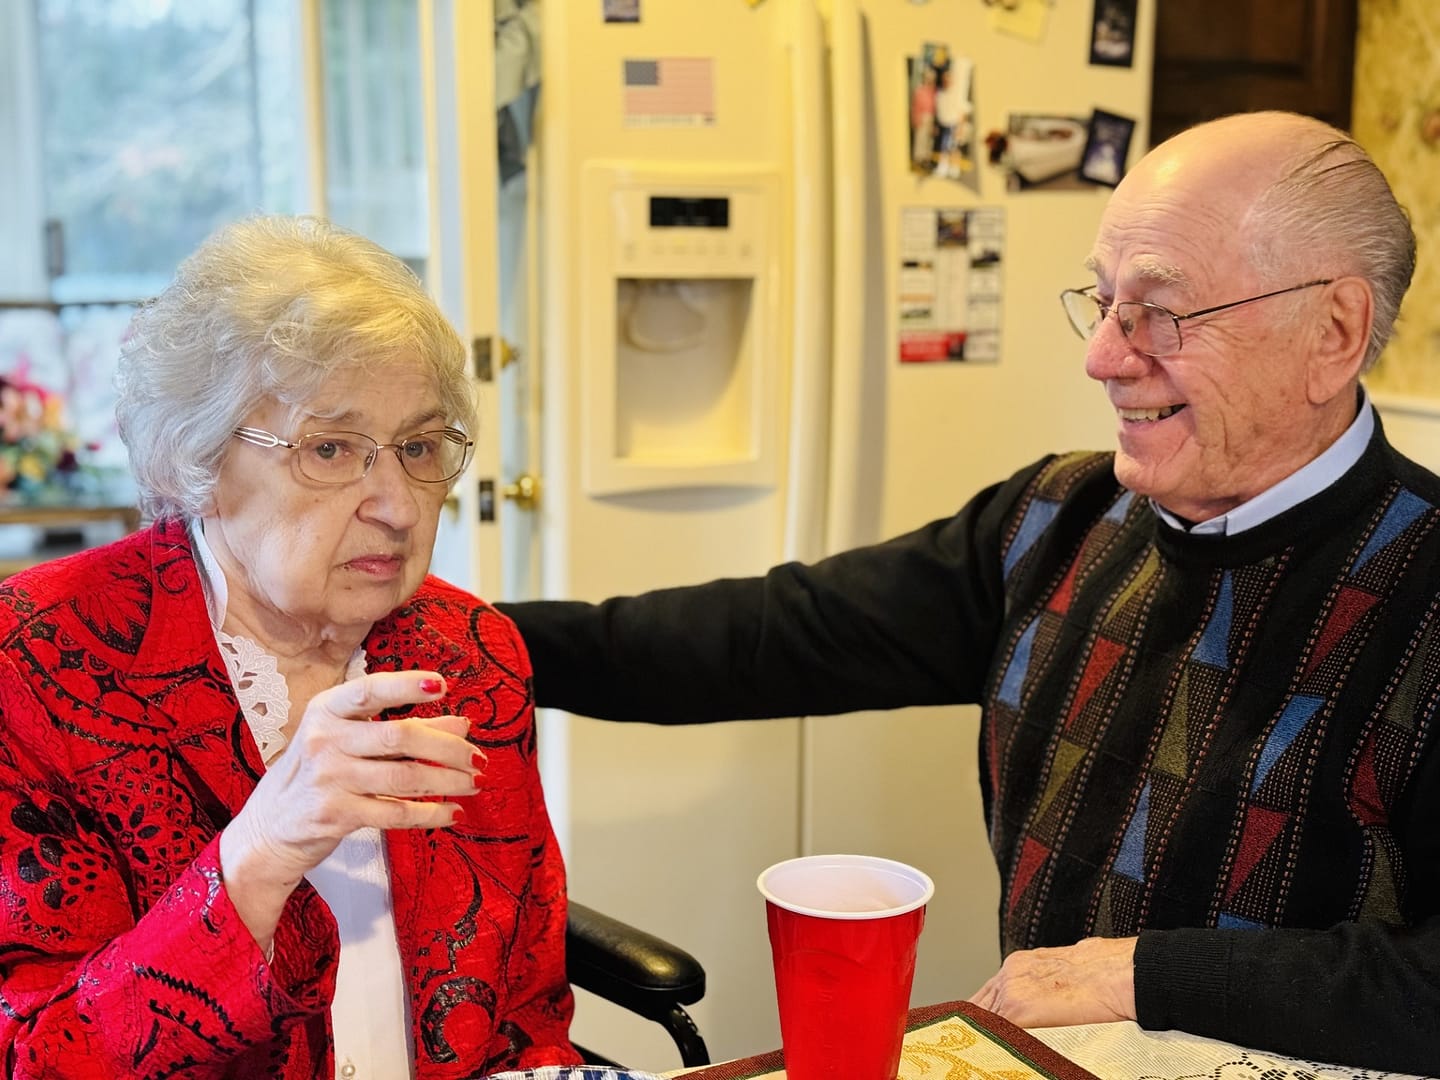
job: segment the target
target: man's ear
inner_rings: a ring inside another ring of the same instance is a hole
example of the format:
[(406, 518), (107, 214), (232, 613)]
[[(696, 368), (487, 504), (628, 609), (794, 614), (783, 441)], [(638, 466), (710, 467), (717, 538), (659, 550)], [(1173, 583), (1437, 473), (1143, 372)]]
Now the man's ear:
[(1358, 378), (1365, 359), (1373, 318), (1373, 295), (1369, 282), (1357, 276), (1347, 276), (1338, 279), (1327, 288), (1320, 316), (1322, 321), (1314, 340), (1307, 376), (1307, 394), (1312, 404), (1323, 404), (1343, 392)]

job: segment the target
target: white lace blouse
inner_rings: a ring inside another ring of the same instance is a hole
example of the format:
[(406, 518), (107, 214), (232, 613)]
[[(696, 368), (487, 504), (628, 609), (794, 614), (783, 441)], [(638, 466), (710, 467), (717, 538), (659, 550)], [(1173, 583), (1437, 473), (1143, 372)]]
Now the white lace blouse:
[[(340, 952), (335, 995), (331, 1009), (337, 1076), (344, 1080), (385, 1080), (414, 1076), (411, 1013), (402, 970), (395, 927), (388, 866), (380, 830), (365, 827), (346, 836), (332, 854), (305, 876), (334, 914), (339, 928)], [(215, 637), (246, 720), (267, 767), (283, 753), (288, 741), (283, 731), (291, 713), (288, 686), (275, 658), (251, 638), (222, 631), (228, 600), (228, 588), (224, 574), (205, 541), (200, 521), (193, 521), (189, 528)], [(368, 670), (364, 649), (358, 649), (349, 662), (345, 678), (356, 678)]]

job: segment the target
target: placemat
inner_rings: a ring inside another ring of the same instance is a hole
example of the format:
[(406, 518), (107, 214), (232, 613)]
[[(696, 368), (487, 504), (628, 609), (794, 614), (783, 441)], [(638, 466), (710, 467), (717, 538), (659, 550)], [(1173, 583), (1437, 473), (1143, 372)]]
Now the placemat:
[[(1005, 1019), (967, 1002), (951, 1002), (910, 1010), (900, 1065), (899, 1080), (944, 1080), (958, 1076), (970, 1080), (1026, 1080), (1098, 1080), (1092, 1074)], [(784, 1080), (782, 1053), (778, 1051), (685, 1072), (683, 1080)]]

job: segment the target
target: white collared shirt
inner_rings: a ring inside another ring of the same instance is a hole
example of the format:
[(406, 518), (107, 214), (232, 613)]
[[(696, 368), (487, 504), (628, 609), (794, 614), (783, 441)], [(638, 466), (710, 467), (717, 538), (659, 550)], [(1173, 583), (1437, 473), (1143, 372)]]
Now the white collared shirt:
[[(341, 946), (331, 1016), (334, 1033), (336, 1076), (342, 1080), (388, 1080), (413, 1076), (414, 1053), (410, 1004), (403, 975), (394, 918), (388, 863), (380, 829), (365, 827), (346, 836), (328, 858), (305, 875), (336, 918)], [(221, 631), (228, 605), (228, 586), (222, 570), (205, 541), (200, 521), (191, 521), (189, 531), (198, 564), (211, 624), (247, 721), (268, 767), (283, 751), (287, 742), (281, 732), (289, 713), (289, 693), (272, 657), (253, 640)], [(349, 662), (347, 680), (366, 672), (365, 650), (358, 649)], [(243, 670), (260, 678), (237, 678)]]
[(1326, 489), (1352, 468), (1364, 454), (1374, 431), (1374, 418), (1368, 395), (1362, 386), (1358, 412), (1351, 424), (1337, 440), (1316, 458), (1268, 489), (1224, 514), (1192, 525), (1187, 524), (1152, 499), (1151, 506), (1168, 525), (1194, 535), (1234, 535), (1262, 524)]

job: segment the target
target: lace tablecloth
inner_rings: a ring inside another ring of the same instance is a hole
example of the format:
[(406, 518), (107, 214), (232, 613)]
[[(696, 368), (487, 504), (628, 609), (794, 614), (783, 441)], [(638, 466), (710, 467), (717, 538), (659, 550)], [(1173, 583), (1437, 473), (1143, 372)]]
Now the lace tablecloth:
[(1417, 1080), (1406, 1074), (1361, 1069), (1300, 1060), (1175, 1031), (1146, 1031), (1131, 1021), (1047, 1029), (1032, 1029), (1031, 1034), (1062, 1054), (1081, 1063), (1102, 1080)]

